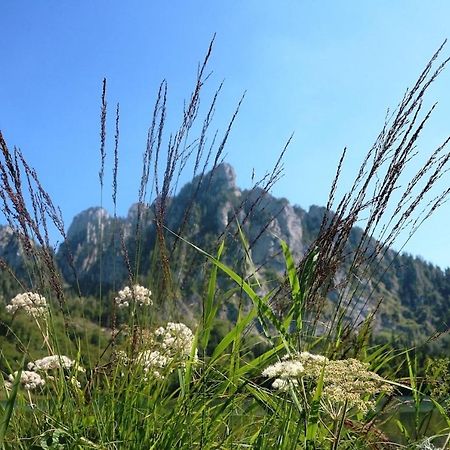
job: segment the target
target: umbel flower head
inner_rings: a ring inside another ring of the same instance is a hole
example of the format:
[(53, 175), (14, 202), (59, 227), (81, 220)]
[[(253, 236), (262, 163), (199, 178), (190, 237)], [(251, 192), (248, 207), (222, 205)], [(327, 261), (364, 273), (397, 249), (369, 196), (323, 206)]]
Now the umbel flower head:
[(283, 379), (292, 378), (297, 378), (303, 376), (305, 373), (305, 367), (300, 361), (296, 360), (284, 360), (276, 363), (266, 368), (262, 373), (263, 376), (271, 378), (279, 378)]
[(177, 357), (182, 359), (186, 359), (190, 356), (194, 340), (194, 336), (190, 328), (188, 328), (185, 324), (169, 322), (165, 327), (160, 327), (153, 332), (153, 342), (162, 354), (173, 357)]
[[(25, 370), (21, 372), (20, 379), (20, 384), (27, 390), (32, 390), (36, 389), (45, 385), (45, 380), (37, 373), (33, 371), (25, 371)], [(10, 375), (9, 376), (9, 382), (13, 383), (17, 375), (17, 371)]]
[[(163, 372), (167, 372), (168, 368), (171, 363), (171, 359), (168, 357), (163, 355), (157, 350), (147, 350), (139, 353), (137, 359), (138, 362), (142, 367), (145, 373), (151, 374), (154, 378), (159, 379), (163, 379), (164, 377)], [(172, 371), (172, 369), (169, 370)]]
[(64, 355), (51, 355), (37, 360), (33, 362), (28, 363), (27, 367), (31, 370), (40, 371), (48, 371), (58, 369), (69, 369), (73, 368), (84, 373), (85, 369), (80, 366), (74, 361)]
[(277, 390), (286, 391), (291, 387), (296, 387), (301, 379), (308, 381), (317, 382), (323, 371), (323, 381), (324, 385), (322, 397), (332, 403), (347, 403), (349, 407), (354, 407), (364, 412), (374, 407), (373, 396), (382, 392), (389, 393), (393, 390), (392, 386), (383, 378), (368, 369), (369, 365), (352, 358), (332, 361), (321, 355), (315, 355), (308, 352), (304, 352), (291, 356), (287, 355), (282, 360), (268, 367), (261, 374), (270, 378), (275, 378), (272, 387)]
[[(121, 351), (115, 353), (115, 361), (117, 365), (124, 366), (132, 364), (136, 364), (142, 368), (146, 375), (146, 380), (150, 377), (156, 379), (162, 379), (167, 375), (173, 372), (174, 369), (184, 367), (187, 359), (190, 357), (194, 341), (194, 334), (185, 324), (169, 322), (165, 327), (160, 327), (152, 332), (144, 333), (146, 337), (143, 350), (138, 353), (135, 358), (129, 359), (125, 353)], [(193, 358), (197, 359), (197, 351)]]
[(117, 296), (115, 298), (116, 305), (120, 308), (124, 308), (129, 307), (132, 301), (134, 301), (141, 306), (145, 305), (150, 306), (152, 305), (151, 294), (150, 290), (142, 286), (136, 284), (131, 287), (127, 286), (123, 289), (119, 291)]
[(6, 307), (6, 309), (9, 313), (13, 314), (22, 309), (25, 313), (34, 317), (39, 317), (44, 316), (47, 312), (47, 303), (45, 298), (37, 293), (27, 292), (15, 296)]
[(293, 359), (289, 355), (285, 355), (282, 360), (266, 368), (262, 373), (263, 376), (275, 379), (272, 385), (273, 388), (282, 391), (288, 391), (291, 386), (294, 387), (298, 385), (298, 381), (301, 377), (308, 376), (314, 373), (316, 376), (320, 375), (321, 368), (328, 359), (320, 355), (315, 355), (308, 352), (302, 352)]
[(427, 438), (417, 444), (415, 448), (418, 450), (439, 450), (438, 447), (437, 447), (432, 443), (430, 438)]

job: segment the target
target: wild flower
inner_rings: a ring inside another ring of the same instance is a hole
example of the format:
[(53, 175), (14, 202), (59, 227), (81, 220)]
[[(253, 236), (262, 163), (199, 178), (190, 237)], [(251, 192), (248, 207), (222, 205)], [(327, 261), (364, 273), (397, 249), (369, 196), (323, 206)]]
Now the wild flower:
[(276, 379), (275, 379), (272, 385), (273, 388), (281, 392), (288, 392), (291, 387), (293, 388), (297, 387), (299, 383), (297, 379), (291, 378), (282, 379), (284, 378), (278, 378)]
[(122, 350), (116, 350), (113, 354), (113, 361), (117, 364), (125, 366), (126, 365), (129, 363), (129, 359), (126, 352)]
[(291, 386), (297, 386), (300, 378), (316, 384), (323, 372), (323, 385), (322, 398), (333, 404), (345, 404), (349, 407), (354, 407), (363, 412), (374, 407), (373, 397), (378, 393), (391, 393), (393, 388), (387, 381), (375, 373), (369, 370), (369, 365), (352, 358), (341, 360), (331, 360), (321, 355), (315, 355), (308, 352), (303, 352), (292, 356), (287, 355), (280, 361), (268, 367), (262, 372), (263, 376), (275, 379), (272, 385), (274, 389), (285, 391)]
[(126, 372), (125, 370), (129, 365), (132, 361), (128, 356), (126, 352), (123, 350), (114, 349), (114, 350), (111, 356), (111, 363), (113, 368), (118, 369), (115, 373), (122, 377), (126, 376)]
[(320, 368), (328, 359), (320, 355), (314, 355), (307, 352), (303, 352), (293, 357), (286, 355), (279, 361), (274, 364), (267, 367), (262, 373), (263, 376), (275, 379), (272, 385), (273, 388), (282, 391), (287, 391), (290, 385), (294, 386), (298, 386), (298, 378), (305, 376), (310, 376), (313, 372), (316, 376), (320, 374)]
[(323, 355), (315, 354), (310, 353), (310, 352), (305, 351), (300, 353), (299, 352), (298, 357), (299, 359), (304, 361), (305, 362), (314, 362), (322, 364), (329, 361), (329, 359)]
[(143, 367), (144, 372), (151, 374), (154, 378), (159, 379), (163, 379), (164, 377), (163, 372), (166, 371), (171, 362), (171, 358), (163, 355), (157, 350), (146, 350), (138, 354), (137, 360), (139, 364)]
[(39, 317), (44, 316), (47, 312), (47, 303), (45, 298), (37, 293), (27, 292), (26, 293), (22, 293), (15, 296), (6, 307), (6, 309), (9, 313), (13, 314), (22, 309), (25, 313), (34, 317)]
[(188, 328), (185, 324), (169, 322), (165, 327), (160, 327), (154, 331), (152, 340), (154, 344), (162, 354), (173, 357), (177, 357), (186, 358), (190, 356), (194, 340), (194, 336), (190, 328)]
[(314, 377), (318, 378), (322, 372), (322, 368), (327, 365), (330, 361), (328, 358), (322, 355), (314, 354), (304, 351), (306, 352), (302, 352), (295, 356), (295, 359), (302, 363), (305, 368), (305, 375), (310, 377)]
[(342, 403), (347, 402), (348, 405), (355, 407), (363, 412), (373, 408), (375, 405), (373, 398), (376, 394), (383, 393), (391, 393), (393, 389), (392, 385), (375, 373), (369, 370), (369, 365), (355, 359), (351, 358), (350, 359), (331, 361), (325, 366), (324, 381), (325, 386), (323, 392), (324, 397), (330, 401), (336, 403)]
[(60, 368), (65, 369), (69, 369), (73, 368), (80, 372), (84, 372), (86, 370), (74, 361), (64, 355), (51, 355), (37, 360), (33, 362), (28, 363), (27, 367), (31, 370), (40, 371), (48, 371), (58, 369)]
[(303, 376), (305, 372), (305, 368), (301, 362), (297, 360), (283, 360), (285, 361), (280, 361), (266, 368), (262, 373), (263, 376), (271, 378), (277, 378), (286, 379), (297, 378)]
[[(22, 371), (20, 377), (20, 383), (25, 389), (30, 391), (45, 385), (45, 380), (37, 373), (33, 371)], [(10, 382), (13, 383), (16, 377), (18, 372), (16, 371), (8, 377)]]
[(138, 305), (143, 306), (151, 306), (153, 302), (152, 303), (151, 296), (151, 291), (144, 287), (136, 284), (131, 287), (127, 286), (118, 292), (118, 294), (115, 298), (115, 302), (119, 308), (124, 308), (129, 307), (132, 301), (135, 301)]
[(417, 444), (417, 445), (415, 448), (419, 450), (438, 450), (438, 446), (437, 448), (434, 444), (433, 445), (430, 438), (426, 438), (426, 439)]
[[(194, 336), (192, 332), (185, 324), (169, 322), (165, 327), (161, 326), (152, 332), (142, 331), (142, 335), (145, 336), (144, 349), (138, 353), (134, 360), (130, 360), (126, 353), (121, 351), (116, 352), (115, 359), (116, 364), (121, 365), (127, 365), (135, 363), (142, 367), (145, 373), (157, 379), (162, 379), (173, 371), (176, 367), (184, 367), (186, 360), (190, 357), (194, 340)], [(194, 358), (198, 357), (196, 351)]]

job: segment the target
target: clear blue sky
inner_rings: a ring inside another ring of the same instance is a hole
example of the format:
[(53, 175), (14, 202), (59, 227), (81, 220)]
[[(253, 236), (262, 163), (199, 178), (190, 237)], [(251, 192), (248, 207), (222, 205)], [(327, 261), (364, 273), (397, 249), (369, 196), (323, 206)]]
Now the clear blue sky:
[[(376, 2), (278, 0), (213, 1), (185, 0), (157, 1), (118, 0), (40, 1), (3, 0), (0, 5), (1, 30), (0, 127), (10, 145), (18, 145), (39, 173), (44, 185), (62, 209), (67, 225), (78, 211), (99, 203), (99, 101), (102, 77), (108, 77), (110, 105), (121, 103), (121, 161), (119, 169), (119, 213), (124, 214), (137, 196), (140, 164), (156, 90), (163, 77), (169, 83), (169, 116), (177, 119), (194, 80), (197, 64), (202, 58), (212, 35), (218, 33), (210, 67), (214, 72), (210, 82), (212, 88), (225, 78), (225, 85), (216, 115), (216, 126), (223, 129), (243, 91), (247, 89), (247, 96), (226, 150), (227, 159), (236, 169), (240, 186), (249, 187), (253, 168), (259, 177), (270, 169), (289, 135), (295, 131), (295, 137), (285, 160), (285, 176), (273, 190), (274, 195), (283, 196), (306, 208), (312, 204), (324, 204), (340, 153), (344, 145), (349, 148), (349, 162), (345, 174), (351, 175), (382, 126), (387, 107), (396, 107), (406, 87), (411, 85), (433, 52), (450, 33), (450, 3), (446, 1), (380, 0)], [(450, 207), (447, 203), (409, 244), (406, 249), (442, 266), (450, 266)], [(450, 76), (447, 70), (429, 92), (429, 103), (439, 99), (439, 107), (420, 144), (420, 149), (429, 150), (450, 133)], [(110, 207), (109, 195), (105, 194), (105, 206)], [(107, 150), (111, 156), (112, 142), (110, 138)], [(443, 53), (450, 56), (450, 44)], [(108, 171), (106, 185), (112, 182)]]

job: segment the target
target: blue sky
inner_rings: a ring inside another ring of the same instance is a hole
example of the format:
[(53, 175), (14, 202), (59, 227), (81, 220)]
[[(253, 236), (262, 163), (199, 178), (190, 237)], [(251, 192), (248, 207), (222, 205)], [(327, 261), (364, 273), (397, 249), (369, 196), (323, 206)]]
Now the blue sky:
[[(101, 201), (98, 181), (99, 159), (99, 112), (101, 80), (108, 77), (108, 105), (121, 104), (121, 131), (119, 179), (119, 213), (124, 214), (137, 197), (141, 160), (155, 95), (160, 81), (165, 77), (169, 86), (169, 125), (176, 123), (194, 81), (198, 62), (202, 59), (211, 37), (218, 33), (210, 67), (213, 71), (205, 97), (224, 79), (225, 84), (215, 117), (215, 126), (223, 131), (242, 93), (246, 90), (247, 95), (225, 151), (227, 160), (236, 168), (239, 185), (249, 187), (253, 169), (258, 177), (270, 170), (289, 135), (294, 132), (294, 139), (285, 159), (285, 176), (273, 189), (273, 195), (283, 196), (305, 208), (312, 204), (325, 204), (331, 180), (343, 146), (350, 148), (344, 176), (350, 179), (382, 126), (387, 108), (397, 106), (407, 86), (411, 86), (429, 58), (449, 34), (450, 2), (444, 1), (380, 0), (376, 2), (346, 1), (259, 0), (231, 1), (119, 1), (115, 0), (39, 2), (35, 1), (3, 0), (0, 5), (2, 69), (0, 73), (0, 128), (10, 145), (20, 147), (29, 161), (37, 170), (45, 187), (62, 209), (67, 225), (76, 213)], [(450, 266), (450, 207), (447, 203), (417, 234), (405, 249), (442, 266)], [(438, 108), (420, 143), (419, 150), (429, 151), (450, 134), (450, 77), (447, 69), (429, 91), (428, 104), (439, 101)], [(110, 162), (113, 143), (109, 132), (108, 157)], [(111, 208), (110, 196), (105, 192), (105, 207)], [(112, 183), (108, 164), (106, 184)], [(443, 53), (450, 55), (450, 44)]]

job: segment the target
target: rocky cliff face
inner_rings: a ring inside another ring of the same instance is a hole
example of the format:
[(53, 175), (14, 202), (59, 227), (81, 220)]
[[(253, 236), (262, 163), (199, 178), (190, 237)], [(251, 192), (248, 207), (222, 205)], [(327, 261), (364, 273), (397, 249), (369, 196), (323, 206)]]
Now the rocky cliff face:
[(18, 280), (25, 283), (30, 279), (29, 266), (25, 263), (29, 258), (18, 237), (10, 226), (0, 225), (0, 297), (6, 298), (16, 294), (20, 288)]
[[(214, 254), (221, 239), (225, 239), (227, 250), (224, 259), (230, 266), (240, 271), (259, 269), (259, 273), (283, 274), (285, 266), (280, 247), (280, 238), (287, 242), (295, 258), (299, 259), (311, 244), (319, 231), (325, 208), (312, 205), (308, 211), (292, 205), (285, 199), (276, 198), (262, 189), (242, 190), (238, 186), (233, 168), (227, 164), (220, 164), (214, 171), (195, 178), (181, 189), (178, 194), (167, 200), (164, 225), (169, 229), (210, 253)], [(56, 255), (58, 265), (68, 286), (80, 286), (83, 294), (97, 294), (101, 282), (103, 292), (128, 283), (130, 273), (145, 276), (162, 271), (159, 261), (155, 222), (155, 203), (148, 205), (131, 205), (127, 217), (113, 218), (102, 208), (90, 208), (76, 216), (68, 230), (66, 241), (61, 244)], [(387, 333), (394, 329), (401, 329), (410, 336), (431, 333), (442, 321), (450, 323), (450, 270), (444, 271), (425, 262), (407, 255), (395, 256), (395, 252), (389, 251), (384, 262), (379, 264), (377, 282), (373, 284), (369, 277), (366, 281), (369, 286), (376, 286), (374, 295), (360, 315), (362, 320), (381, 297), (383, 302), (376, 328), (378, 332)], [(189, 287), (203, 283), (201, 274), (203, 264), (201, 256), (167, 231), (164, 244), (173, 264), (173, 274), (189, 301)], [(0, 256), (15, 270), (24, 272), (23, 253), (10, 227), (0, 226)], [(361, 230), (353, 229), (349, 239), (349, 252), (357, 243)], [(238, 229), (243, 231), (249, 247), (248, 255), (244, 252)], [(357, 301), (364, 305), (367, 297), (361, 296)], [(249, 255), (254, 266), (245, 265)]]
[(115, 279), (123, 278), (124, 274), (120, 270), (123, 265), (123, 260), (115, 231), (123, 219), (118, 221), (111, 218), (104, 209), (97, 207), (92, 207), (78, 214), (74, 219), (68, 230), (66, 241), (61, 244), (56, 255), (57, 261), (64, 278), (71, 285), (81, 284), (82, 292), (93, 293), (97, 292), (94, 286), (98, 285), (100, 279), (107, 285), (111, 285)]
[(14, 233), (11, 227), (7, 226), (0, 225), (0, 257), (7, 262), (11, 269), (15, 271), (19, 271), (23, 269), (24, 254), (19, 242)]
[[(256, 267), (263, 266), (280, 273), (285, 269), (280, 249), (280, 239), (286, 240), (295, 256), (303, 254), (306, 246), (303, 235), (302, 216), (305, 212), (292, 206), (284, 199), (277, 199), (261, 189), (242, 190), (237, 187), (235, 171), (229, 164), (220, 164), (213, 171), (197, 177), (181, 189), (179, 193), (168, 201), (165, 224), (168, 228), (206, 250), (213, 252), (219, 235), (229, 240), (236, 240), (238, 221), (246, 235), (250, 248), (250, 253)], [(68, 230), (67, 239), (60, 247), (57, 254), (58, 263), (66, 280), (70, 283), (75, 283), (74, 267), (83, 290), (92, 291), (90, 285), (99, 278), (102, 269), (102, 282), (108, 286), (126, 281), (129, 269), (124, 261), (123, 247), (126, 247), (131, 268), (136, 264), (135, 252), (140, 251), (139, 265), (141, 272), (150, 269), (150, 260), (155, 241), (154, 205), (135, 205), (131, 206), (127, 217), (116, 219), (110, 217), (106, 211), (99, 208), (91, 208), (77, 215)], [(241, 250), (239, 245), (234, 245), (236, 256)], [(136, 243), (136, 229), (139, 229), (139, 239)], [(170, 235), (167, 242), (173, 245)]]

